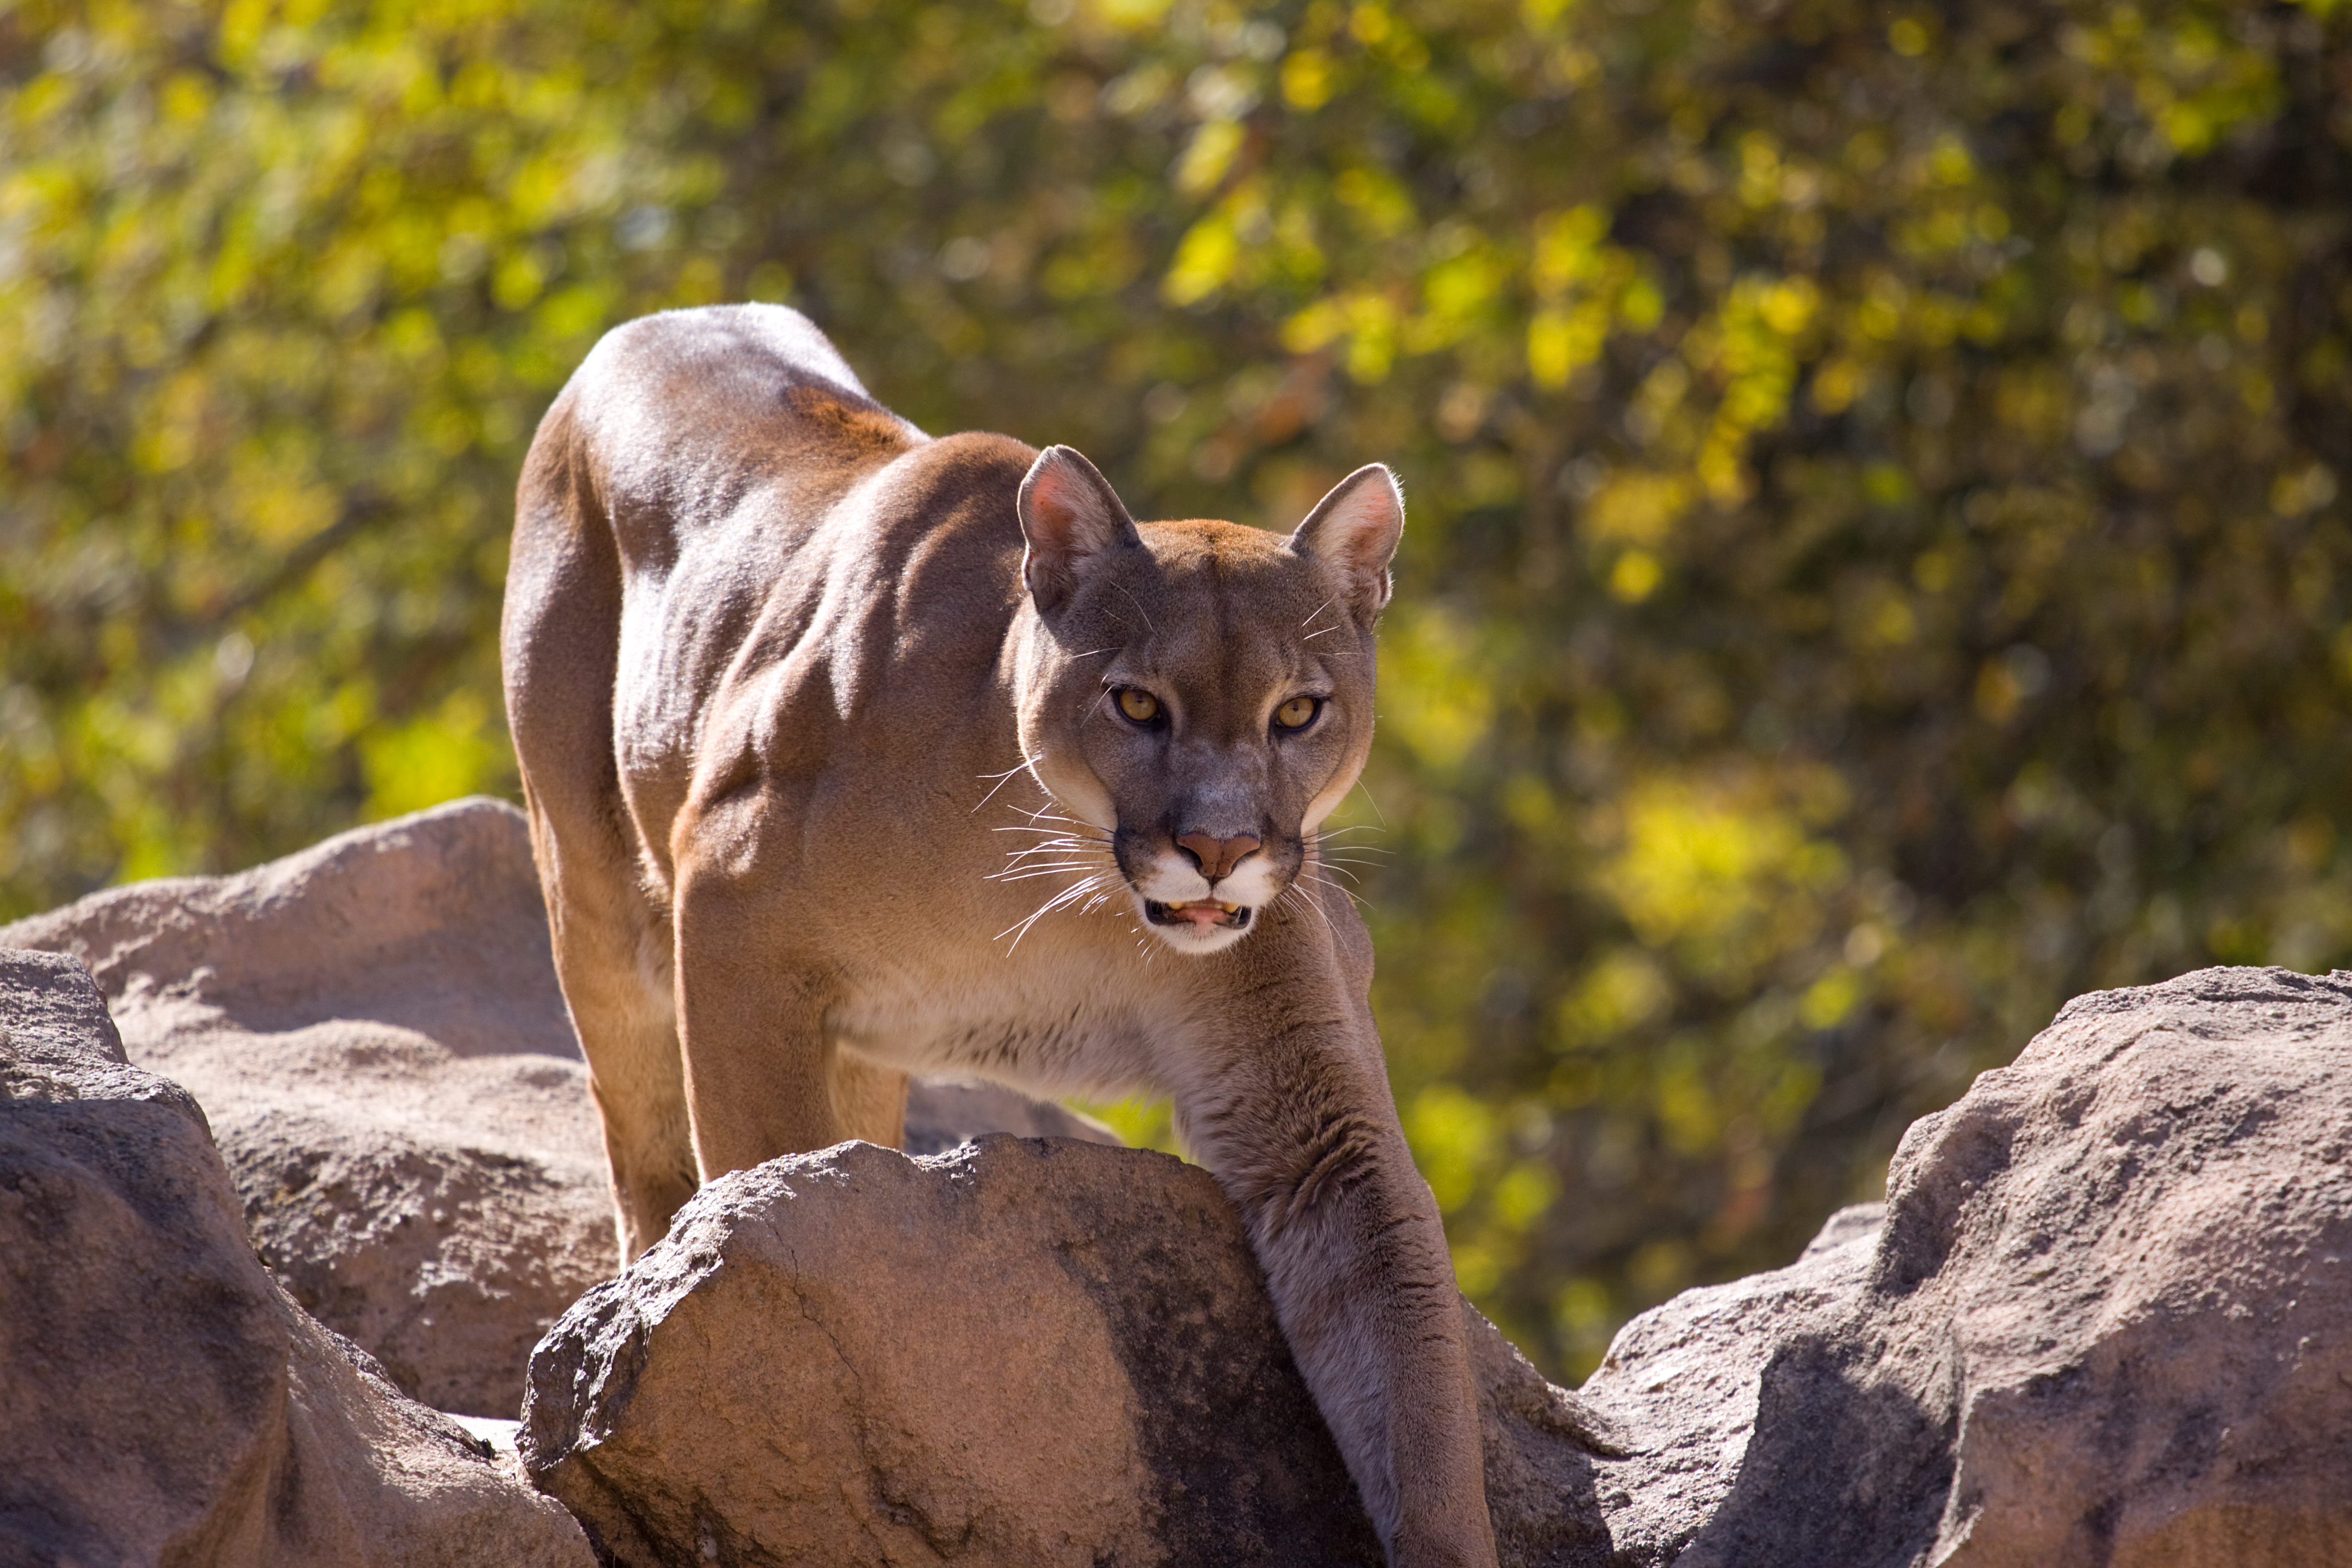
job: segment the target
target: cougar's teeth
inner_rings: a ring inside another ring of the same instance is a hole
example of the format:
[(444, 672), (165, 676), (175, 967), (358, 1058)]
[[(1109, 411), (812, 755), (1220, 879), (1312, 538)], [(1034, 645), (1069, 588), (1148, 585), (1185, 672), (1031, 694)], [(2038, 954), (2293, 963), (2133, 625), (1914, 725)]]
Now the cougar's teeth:
[(1237, 911), (1240, 907), (1237, 903), (1221, 902), (1219, 906), (1223, 912), (1230, 914)]

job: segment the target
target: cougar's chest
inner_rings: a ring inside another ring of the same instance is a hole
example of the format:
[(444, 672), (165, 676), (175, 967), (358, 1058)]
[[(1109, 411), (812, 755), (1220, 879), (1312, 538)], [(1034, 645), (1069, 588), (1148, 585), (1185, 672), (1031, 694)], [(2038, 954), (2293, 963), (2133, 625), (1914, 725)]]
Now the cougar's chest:
[(871, 1058), (908, 1071), (937, 1075), (968, 1074), (1012, 1083), (1041, 1094), (1067, 1094), (1137, 1082), (1150, 1077), (1155, 1044), (1167, 1033), (1168, 1023), (1150, 995), (1121, 987), (1115, 975), (1080, 952), (1048, 952), (1030, 959), (1000, 951), (978, 955), (971, 962), (901, 969), (869, 975), (836, 1005), (827, 1019), (836, 1038)]

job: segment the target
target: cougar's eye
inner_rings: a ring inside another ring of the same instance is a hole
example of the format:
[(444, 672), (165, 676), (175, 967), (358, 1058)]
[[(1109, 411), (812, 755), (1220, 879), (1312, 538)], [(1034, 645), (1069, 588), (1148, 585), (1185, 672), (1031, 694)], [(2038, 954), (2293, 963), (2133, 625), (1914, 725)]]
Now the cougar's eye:
[(1275, 718), (1277, 724), (1286, 729), (1297, 730), (1305, 727), (1316, 717), (1322, 704), (1322, 700), (1314, 697), (1302, 695), (1291, 699), (1276, 709)]
[(1161, 706), (1152, 695), (1137, 689), (1119, 689), (1115, 695), (1120, 710), (1130, 720), (1139, 723), (1149, 723), (1160, 715)]

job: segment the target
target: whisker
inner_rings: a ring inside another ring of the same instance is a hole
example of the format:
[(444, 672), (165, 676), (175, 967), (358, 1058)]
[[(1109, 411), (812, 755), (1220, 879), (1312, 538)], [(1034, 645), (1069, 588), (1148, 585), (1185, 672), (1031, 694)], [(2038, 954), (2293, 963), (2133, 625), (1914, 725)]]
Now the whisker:
[(1085, 828), (1094, 826), (1054, 812), (1045, 807), (1030, 810), (1015, 805), (1009, 808), (1017, 814), (1025, 816), (1032, 822), (1049, 821), (1064, 823), (1075, 827)]
[(982, 800), (970, 810), (975, 813), (989, 803), (1012, 777), (1024, 771), (1031, 764), (1025, 760), (998, 775), (979, 775), (982, 778), (995, 778), (997, 782)]
[(1315, 900), (1302, 892), (1294, 883), (1283, 890), (1285, 896), (1296, 896), (1300, 902), (1322, 920), (1329, 932), (1336, 938), (1336, 928), (1332, 925), (1328, 916)]
[(1335, 602), (1339, 595), (1336, 592), (1317, 606), (1300, 624), (1302, 627), (1310, 625), (1318, 616)]
[(1306, 872), (1303, 879), (1313, 881), (1340, 893), (1360, 908), (1370, 909), (1369, 903), (1347, 888), (1327, 879)]
[[(1032, 854), (1043, 849), (1059, 847), (1076, 848), (1090, 845), (1106, 847), (1110, 840), (1093, 837), (1080, 837), (1055, 831), (1053, 836), (1008, 851), (1014, 854)], [(1028, 829), (1028, 831), (1050, 831), (1036, 829)]]
[(1108, 844), (1112, 841), (1108, 835), (1097, 834), (1089, 829), (1080, 828), (1074, 834), (1068, 829), (1029, 825), (1009, 825), (995, 827), (991, 830), (998, 832), (1017, 831), (1080, 837), (1089, 842)]
[(1008, 951), (1008, 955), (1018, 947), (1020, 942), (1038, 921), (1055, 910), (1082, 898), (1102, 885), (1108, 873), (1099, 873), (1095, 876), (1084, 879), (1052, 897), (1024, 920), (997, 934), (997, 941), (1011, 933), (1014, 940)]
[(1017, 858), (1045, 854), (1100, 855), (1109, 851), (1110, 846), (1108, 840), (1074, 838), (1058, 837), (1007, 848), (1007, 858)]
[(1156, 626), (1152, 623), (1149, 615), (1132, 593), (1122, 584), (1118, 584), (1121, 593), (1130, 600), (1145, 621), (1148, 629), (1156, 637)]
[(1076, 872), (1093, 873), (1117, 869), (1102, 860), (1074, 860), (1061, 863), (1010, 867), (990, 874), (986, 879), (1003, 882), (1027, 880), (1041, 876)]

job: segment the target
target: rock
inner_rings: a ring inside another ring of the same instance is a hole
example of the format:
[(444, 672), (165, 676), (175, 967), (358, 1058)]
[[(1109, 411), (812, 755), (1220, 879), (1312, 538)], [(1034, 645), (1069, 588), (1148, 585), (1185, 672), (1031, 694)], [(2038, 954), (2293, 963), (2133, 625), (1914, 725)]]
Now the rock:
[[(1578, 1393), (1617, 1425), (1624, 1451), (1595, 1460), (1591, 1497), (1605, 1519), (1609, 1552), (1559, 1561), (1658, 1568), (1675, 1563), (1739, 1482), (1754, 1431), (1761, 1381), (1783, 1346), (1828, 1332), (1851, 1311), (1867, 1279), (1884, 1206), (1871, 1204), (1838, 1211), (1791, 1267), (1686, 1292), (1630, 1321), (1617, 1335), (1602, 1365)], [(1810, 1560), (1825, 1568), (1843, 1568), (1853, 1560), (1827, 1554)]]
[(68, 952), (86, 962), (109, 995), (133, 1060), (183, 1082), (206, 1109), (260, 1253), (303, 1306), (379, 1357), (402, 1389), (435, 1406), (488, 1415), (516, 1413), (528, 1349), (563, 1307), (610, 1270), (614, 1258), (601, 1147), (551, 963), (521, 814), (479, 800), (354, 832), (235, 877), (171, 879), (115, 889), (0, 931), (0, 942)]
[[(1555, 1389), (1473, 1313), (1492, 1507), (1504, 1563), (1700, 1568), (2299, 1564), (2352, 1561), (2352, 977), (2215, 969), (2149, 988), (2079, 998), (2017, 1060), (1912, 1130), (1892, 1166), (1888, 1202), (1842, 1211), (1790, 1268), (1686, 1293), (1629, 1323), (1582, 1391)], [(735, 1174), (698, 1195), (667, 1241), (572, 1309), (534, 1354), (521, 1449), (529, 1473), (574, 1509), (617, 1561), (1279, 1563), (1378, 1561), (1350, 1488), (1281, 1344), (1237, 1223), (1205, 1173), (1144, 1152), (991, 1139), (944, 1159), (917, 1161), (856, 1144)]]
[[(534, 1354), (521, 1445), (526, 1468), (622, 1563), (847, 1563), (913, 1561), (966, 1563), (1378, 1564), (1381, 1552), (1330, 1438), (1288, 1355), (1236, 1215), (1206, 1172), (1160, 1154), (1056, 1142), (989, 1138), (975, 1147), (922, 1161), (856, 1142), (730, 1175), (696, 1195), (661, 1245), (572, 1308)], [(1524, 1543), (1607, 1545), (1597, 1518), (1559, 1489), (1584, 1461), (1573, 1398), (1549, 1386), (1480, 1319), (1479, 1361), (1490, 1382), (1489, 1447), (1509, 1432), (1513, 1464), (1494, 1489), (1509, 1535)]]
[(905, 1152), (915, 1156), (942, 1153), (993, 1132), (1027, 1137), (1061, 1137), (1115, 1147), (1125, 1146), (1118, 1134), (1101, 1122), (1064, 1107), (1036, 1100), (1000, 1085), (958, 1080), (917, 1079), (910, 1082), (903, 1142)]
[(929, 1562), (1091, 1564), (1097, 1562), (1268, 1561), (1264, 1543), (1310, 1531), (1335, 1562), (1378, 1563), (1379, 1549), (1281, 1341), (1230, 1210), (1205, 1173), (1158, 1154), (992, 1137), (974, 1148), (922, 1162), (858, 1142), (729, 1175), (696, 1194), (662, 1244), (572, 1308), (534, 1354), (521, 1442), (525, 1466), (622, 1563)]
[(1613, 1535), (1659, 1561), (1683, 1540), (1682, 1568), (1790, 1564), (2289, 1565), (2352, 1560), (2352, 973), (2215, 968), (2148, 987), (2078, 997), (2009, 1068), (1983, 1074), (1958, 1104), (1913, 1126), (1893, 1162), (1882, 1228), (1855, 1215), (1791, 1269), (1681, 1297), (1628, 1326), (1583, 1392), (1654, 1444), (1622, 1471), (1623, 1504), (1603, 1498)]
[[(401, 1386), (477, 1417), (514, 1412), (527, 1346), (583, 1289), (535, 1355), (520, 1455), (624, 1562), (1375, 1562), (1369, 1527), (1284, 1348), (1235, 1218), (1204, 1173), (1139, 1151), (971, 1137), (991, 1129), (1105, 1138), (1068, 1114), (982, 1085), (918, 1085), (908, 1141), (927, 1161), (855, 1144), (725, 1178), (688, 1205), (678, 1232), (614, 1282), (598, 1137), (551, 968), (520, 814), (477, 800), (362, 830), (241, 876), (136, 885), (1, 930), (0, 942), (81, 955), (117, 1003), (114, 1023), (80, 979), (20, 956), (4, 970), (0, 1179), (0, 1557), (149, 1557), (400, 1561), (410, 1539), (377, 1518), (490, 1519), (514, 1490), (467, 1433), (399, 1400), (374, 1362), (304, 1318), (236, 1246), (241, 1222), (299, 1297), (378, 1353)], [(1789, 1268), (1687, 1293), (1630, 1323), (1582, 1391), (1555, 1389), (1472, 1313), (1497, 1538), (1507, 1564), (2255, 1564), (2352, 1561), (2352, 977), (2221, 969), (2077, 1000), (2011, 1066), (1913, 1129), (1891, 1167), (1887, 1205), (1843, 1211)]]
[(0, 1561), (14, 1563), (424, 1565), (455, 1563), (588, 1568), (593, 1560), (576, 1524), (491, 1461), (488, 1449), (442, 1416), (401, 1396), (365, 1353), (311, 1321), (278, 1287), (248, 1247), (239, 1204), (194, 1100), (178, 1086), (129, 1065), (94, 984), (77, 963), (52, 954), (0, 951)]
[[(377, 1356), (404, 1392), (443, 1409), (500, 1417), (519, 1411), (529, 1350), (567, 1304), (613, 1270), (614, 1247), (602, 1145), (573, 1034), (555, 980), (525, 818), (510, 805), (475, 798), (352, 832), (240, 875), (134, 883), (0, 929), (0, 944), (72, 953), (89, 966), (110, 1000), (131, 1060), (184, 1084), (205, 1108), (261, 1254), (304, 1307)], [(909, 1143), (936, 1150), (992, 1129), (1116, 1141), (1071, 1113), (994, 1088), (937, 1083), (910, 1095)]]

